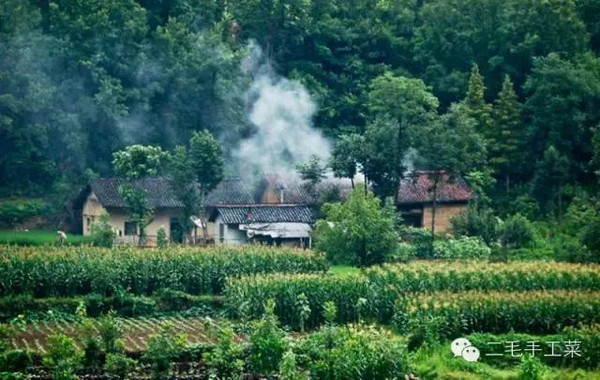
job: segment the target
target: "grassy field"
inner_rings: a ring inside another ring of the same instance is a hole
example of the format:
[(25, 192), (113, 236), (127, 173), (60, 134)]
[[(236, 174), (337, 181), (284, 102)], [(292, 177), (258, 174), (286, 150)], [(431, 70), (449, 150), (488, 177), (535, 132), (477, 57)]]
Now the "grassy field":
[[(23, 245), (41, 246), (46, 245), (58, 245), (58, 238), (57, 231), (37, 230), (24, 231), (6, 230), (0, 230), (0, 244)], [(90, 238), (79, 235), (67, 234), (67, 238), (64, 245), (80, 245), (90, 242)]]
[(340, 276), (345, 276), (350, 275), (357, 274), (361, 273), (361, 269), (357, 267), (340, 265), (331, 266), (330, 271), (333, 275)]

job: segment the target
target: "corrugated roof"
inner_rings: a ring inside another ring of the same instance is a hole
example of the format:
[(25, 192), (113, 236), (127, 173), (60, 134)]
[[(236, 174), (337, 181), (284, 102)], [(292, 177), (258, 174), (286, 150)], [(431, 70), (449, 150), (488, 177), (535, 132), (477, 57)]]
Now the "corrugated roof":
[[(431, 203), (433, 200), (433, 180), (431, 177), (432, 172), (420, 171), (416, 171), (410, 178), (406, 178), (401, 181), (397, 197), (397, 204), (422, 203)], [(450, 178), (449, 173), (443, 172), (441, 176), (441, 180), (438, 186), (437, 202), (441, 203), (448, 202), (466, 202), (473, 199), (473, 192), (463, 178), (458, 177)]]
[[(170, 180), (161, 178), (148, 178), (135, 182), (137, 186), (147, 193), (149, 204), (154, 208), (178, 208), (183, 207), (182, 203), (178, 199), (172, 189)], [(255, 202), (240, 180), (235, 179), (225, 179), (221, 183), (206, 196), (205, 205), (210, 206), (221, 204), (250, 204)], [(127, 207), (126, 203), (119, 192), (119, 187), (128, 183), (126, 180), (119, 178), (101, 178), (90, 181), (89, 188), (97, 197), (99, 201), (104, 207), (123, 208)]]
[(217, 211), (222, 217), (224, 223), (229, 224), (264, 223), (291, 222), (304, 223), (314, 223), (314, 218), (312, 210), (309, 206), (297, 205), (256, 205), (238, 206), (218, 206)]

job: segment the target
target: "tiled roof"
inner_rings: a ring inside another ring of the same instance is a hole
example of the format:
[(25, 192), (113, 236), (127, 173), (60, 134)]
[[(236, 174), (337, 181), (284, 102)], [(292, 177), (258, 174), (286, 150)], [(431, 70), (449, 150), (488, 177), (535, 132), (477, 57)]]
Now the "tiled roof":
[(232, 178), (230, 179), (225, 179), (218, 184), (207, 196), (205, 202), (206, 206), (213, 206), (223, 204), (250, 204), (254, 203), (254, 199), (250, 193), (239, 178)]
[[(171, 181), (167, 179), (157, 178), (148, 178), (136, 182), (136, 185), (146, 192), (149, 203), (153, 208), (179, 208), (183, 206), (173, 191), (171, 185)], [(239, 179), (225, 179), (220, 183), (206, 196), (205, 205), (231, 204), (249, 204), (254, 202), (252, 197), (243, 185)], [(104, 207), (123, 208), (128, 207), (118, 190), (120, 186), (127, 184), (126, 180), (119, 178), (103, 178), (90, 181), (89, 188), (97, 197), (99, 201)]]
[(314, 217), (311, 207), (300, 205), (273, 205), (255, 204), (244, 206), (218, 206), (217, 211), (221, 216), (224, 223), (229, 224), (264, 223), (290, 222), (305, 223), (314, 223)]
[[(155, 208), (173, 208), (182, 207), (182, 205), (173, 192), (170, 186), (170, 182), (166, 179), (148, 178), (136, 182), (136, 186), (146, 192), (149, 205)], [(119, 178), (102, 178), (89, 181), (91, 190), (97, 197), (101, 205), (105, 207), (123, 208), (127, 207), (126, 203), (119, 192), (119, 187), (128, 183), (126, 180)]]
[[(298, 178), (292, 177), (286, 178), (274, 173), (268, 173), (264, 175), (264, 180), (269, 189), (278, 191), (283, 191), (284, 204), (317, 204), (318, 200), (308, 191), (306, 185)], [(351, 180), (344, 178), (327, 177), (320, 182), (316, 187), (317, 193), (336, 188), (339, 192), (342, 199), (346, 199), (352, 190)]]
[[(417, 171), (410, 177), (402, 180), (399, 189), (397, 197), (397, 204), (422, 203), (431, 203), (433, 200), (433, 180), (431, 177), (432, 172)], [(458, 177), (450, 178), (449, 173), (443, 172), (438, 187), (437, 202), (441, 203), (450, 202), (466, 202), (473, 199), (473, 192), (463, 178)]]

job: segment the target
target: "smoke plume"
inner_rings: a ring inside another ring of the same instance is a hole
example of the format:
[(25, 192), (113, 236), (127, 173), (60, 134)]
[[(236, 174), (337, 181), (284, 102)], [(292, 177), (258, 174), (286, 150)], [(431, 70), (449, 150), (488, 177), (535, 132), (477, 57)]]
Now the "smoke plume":
[(241, 141), (237, 155), (242, 176), (253, 176), (260, 173), (277, 173), (281, 175), (290, 175), (298, 163), (306, 162), (313, 154), (326, 163), (330, 154), (330, 144), (321, 133), (313, 128), (312, 119), (316, 111), (316, 106), (309, 93), (300, 82), (283, 78), (275, 73), (269, 63), (264, 62), (260, 48), (251, 43), (249, 56), (242, 64), (242, 69), (254, 78), (247, 95), (248, 118), (255, 130), (254, 135)]

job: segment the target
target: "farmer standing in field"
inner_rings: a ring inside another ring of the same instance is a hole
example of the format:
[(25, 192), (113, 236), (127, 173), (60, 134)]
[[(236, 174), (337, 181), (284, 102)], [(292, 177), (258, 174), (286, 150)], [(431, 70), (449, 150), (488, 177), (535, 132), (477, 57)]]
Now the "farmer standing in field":
[(67, 238), (67, 236), (62, 230), (58, 230), (57, 233), (58, 233), (59, 245), (61, 247), (63, 246), (65, 241)]

